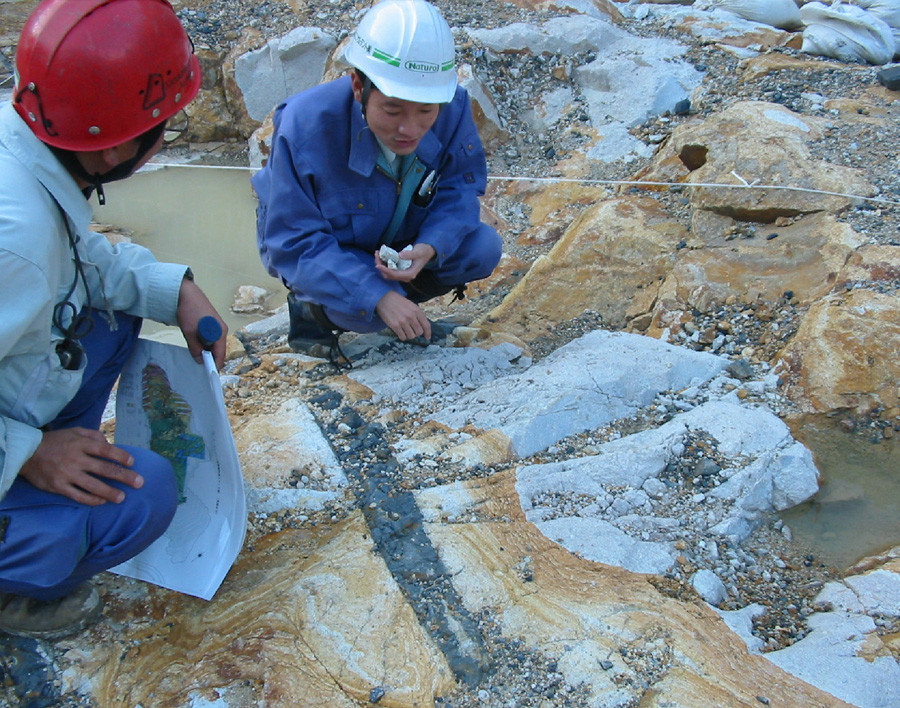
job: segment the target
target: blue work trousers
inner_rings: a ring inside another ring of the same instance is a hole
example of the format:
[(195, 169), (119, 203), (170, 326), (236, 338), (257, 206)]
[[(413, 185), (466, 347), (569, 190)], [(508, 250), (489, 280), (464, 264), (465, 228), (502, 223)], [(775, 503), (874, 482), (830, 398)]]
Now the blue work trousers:
[[(144, 478), (144, 485), (138, 490), (108, 479), (102, 481), (125, 491), (125, 500), (119, 504), (107, 502), (98, 506), (88, 506), (63, 496), (37, 489), (23, 478), (18, 477), (0, 503), (0, 592), (28, 596), (47, 601), (64, 596), (90, 577), (133, 557), (148, 546), (166, 530), (175, 512), (177, 501), (177, 488), (172, 467), (163, 457), (149, 450), (123, 446), (135, 459), (134, 470)], [(88, 359), (81, 388), (73, 399), (48, 426), (48, 430), (77, 427), (99, 429), (103, 412), (114, 384), (133, 349), (140, 331), (141, 319), (116, 312), (117, 328), (111, 330), (105, 318), (93, 312), (93, 330), (82, 340)]]

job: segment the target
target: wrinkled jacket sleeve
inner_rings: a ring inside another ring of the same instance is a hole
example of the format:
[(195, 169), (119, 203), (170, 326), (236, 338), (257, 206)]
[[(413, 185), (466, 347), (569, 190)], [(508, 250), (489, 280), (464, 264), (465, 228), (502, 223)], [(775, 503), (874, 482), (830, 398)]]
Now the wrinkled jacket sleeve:
[[(24, 463), (32, 456), (43, 438), (40, 427), (62, 409), (80, 384), (82, 371), (60, 371), (54, 350), (60, 334), (51, 329), (54, 305), (65, 297), (73, 277), (64, 217), (76, 238), (92, 306), (99, 310), (118, 310), (172, 324), (176, 318), (177, 302), (185, 266), (159, 263), (148, 250), (132, 243), (112, 246), (104, 236), (89, 231), (86, 218), (79, 224), (64, 216), (46, 190), (36, 184), (3, 201), (0, 231), (4, 243), (22, 245), (8, 249), (0, 248), (0, 271), (3, 275), (3, 296), (0, 300), (0, 394), (4, 404), (0, 424), (0, 498), (6, 493)], [(68, 297), (77, 311), (89, 303), (81, 282)], [(24, 410), (17, 413), (12, 410), (23, 401), (30, 401)]]
[[(102, 309), (108, 307), (171, 324), (175, 319), (178, 295), (185, 266), (158, 263), (146, 249), (128, 244), (123, 248), (112, 248), (105, 237), (95, 233), (85, 248), (86, 276), (93, 292), (91, 304)], [(0, 360), (6, 357), (12, 345), (26, 336), (33, 336), (32, 322), (47, 322), (48, 338), (54, 298), (44, 273), (34, 265), (15, 255), (0, 252), (0, 270), (4, 278), (4, 290), (9, 293), (28, 293), (26, 297), (17, 298), (5, 297), (0, 300)], [(0, 419), (0, 499), (6, 493), (22, 466), (34, 453), (42, 439), (41, 429), (3, 415)], [(45, 365), (36, 359), (36, 367)], [(52, 347), (52, 342), (47, 342), (46, 348)], [(67, 402), (61, 399), (60, 408)]]
[(485, 193), (487, 178), (486, 157), (471, 112), (468, 96), (460, 88), (454, 105), (460, 105), (459, 119), (450, 137), (446, 141), (445, 154), (439, 169), (441, 177), (434, 199), (420, 228), (417, 242), (429, 244), (435, 249), (438, 267), (459, 248), (464, 236), (478, 229), (481, 223), (479, 197)]
[[(51, 297), (46, 279), (41, 271), (29, 262), (15, 255), (0, 251), (0, 268), (4, 281), (3, 288), (6, 293), (24, 292), (33, 295), (25, 298), (0, 297), (0, 361), (4, 358), (14, 343), (24, 336), (35, 317), (49, 318), (50, 314), (47, 305)], [(20, 468), (34, 453), (41, 441), (43, 435), (39, 429), (4, 415), (0, 417), (0, 499), (4, 496), (18, 474)]]
[(363, 312), (370, 319), (378, 302), (391, 288), (374, 268), (374, 253), (364, 252), (349, 239), (350, 229), (344, 234), (335, 234), (316, 197), (316, 169), (307, 163), (302, 145), (294, 145), (286, 131), (279, 131), (273, 144), (270, 157), (263, 177), (266, 181), (265, 213), (260, 215), (258, 227), (261, 254), (269, 272), (282, 278), (289, 287), (304, 293), (323, 305), (345, 311)]
[(85, 272), (92, 295), (92, 304), (96, 307), (120, 311), (170, 325), (175, 324), (179, 293), (186, 266), (177, 264), (159, 262), (148, 249), (136, 244), (122, 243), (113, 246), (103, 235), (89, 232), (84, 238)]

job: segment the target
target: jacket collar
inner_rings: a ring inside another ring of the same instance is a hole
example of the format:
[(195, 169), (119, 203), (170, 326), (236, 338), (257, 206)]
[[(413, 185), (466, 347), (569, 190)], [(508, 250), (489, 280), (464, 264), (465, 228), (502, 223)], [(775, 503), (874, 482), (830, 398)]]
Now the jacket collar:
[(10, 102), (6, 102), (0, 108), (0, 142), (45, 188), (76, 224), (89, 224), (92, 216), (92, 209), (75, 181), (47, 146), (38, 139), (15, 110)]

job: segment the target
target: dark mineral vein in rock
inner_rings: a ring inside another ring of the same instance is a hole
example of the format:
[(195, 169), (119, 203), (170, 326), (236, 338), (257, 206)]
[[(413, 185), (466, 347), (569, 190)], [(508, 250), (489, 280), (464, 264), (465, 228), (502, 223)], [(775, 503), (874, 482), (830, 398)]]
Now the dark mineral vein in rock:
[(478, 685), (489, 665), (482, 636), (475, 621), (466, 609), (451, 582), (444, 566), (424, 529), (422, 517), (411, 492), (397, 488), (390, 477), (370, 473), (365, 477), (351, 470), (350, 475), (356, 477), (359, 501), (371, 532), (373, 541), (395, 580), (406, 595), (421, 624), (439, 645), (456, 677), (469, 685)]
[[(384, 440), (384, 429), (378, 424), (362, 424), (362, 419), (351, 409), (344, 417), (345, 422), (359, 423), (355, 438), (345, 449), (337, 453), (356, 493), (358, 503), (369, 527), (375, 547), (383, 558), (394, 579), (405, 594), (420, 623), (440, 647), (457, 679), (469, 685), (478, 685), (491, 666), (479, 626), (466, 608), (451, 582), (448, 573), (424, 529), (423, 518), (412, 493), (399, 485), (401, 474), (398, 464), (391, 456)], [(376, 458), (380, 461), (370, 466), (363, 461)], [(323, 405), (325, 397), (321, 397), (313, 402)]]

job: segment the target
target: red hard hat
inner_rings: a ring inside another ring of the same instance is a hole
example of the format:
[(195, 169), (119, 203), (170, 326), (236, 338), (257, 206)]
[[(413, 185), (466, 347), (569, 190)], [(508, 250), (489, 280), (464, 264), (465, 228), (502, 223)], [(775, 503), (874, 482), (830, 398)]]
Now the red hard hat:
[(22, 31), (16, 53), (15, 108), (41, 141), (56, 147), (81, 152), (112, 147), (134, 138), (171, 117), (189, 103), (199, 91), (201, 71), (190, 40), (170, 4), (164, 0), (43, 0), (29, 17)]

